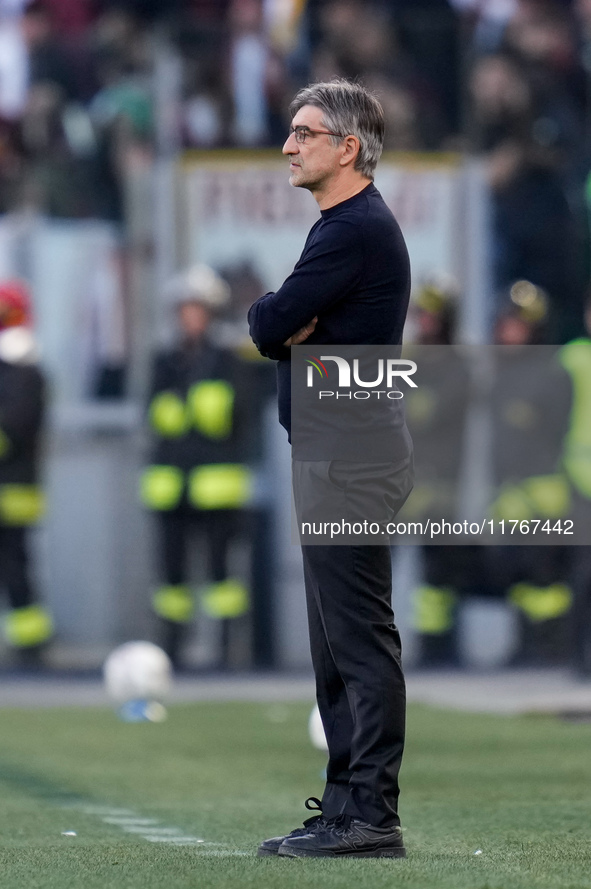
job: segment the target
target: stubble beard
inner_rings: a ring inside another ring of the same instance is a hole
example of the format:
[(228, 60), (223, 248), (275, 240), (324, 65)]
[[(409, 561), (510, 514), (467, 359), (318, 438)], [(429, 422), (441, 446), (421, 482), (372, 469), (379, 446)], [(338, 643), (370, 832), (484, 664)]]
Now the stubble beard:
[(309, 179), (300, 166), (298, 171), (290, 173), (289, 182), (292, 187), (299, 187), (307, 189), (314, 192), (322, 182), (324, 177), (319, 176), (315, 179), (311, 177)]
[(299, 171), (295, 171), (290, 174), (289, 181), (290, 185), (294, 187), (309, 187), (305, 177), (300, 167)]

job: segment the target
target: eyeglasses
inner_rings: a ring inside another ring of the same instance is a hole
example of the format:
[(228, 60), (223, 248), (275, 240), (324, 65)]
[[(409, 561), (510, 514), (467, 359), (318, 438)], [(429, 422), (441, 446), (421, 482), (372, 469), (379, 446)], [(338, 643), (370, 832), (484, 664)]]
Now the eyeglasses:
[(290, 137), (294, 133), (297, 144), (304, 144), (306, 141), (308, 136), (323, 134), (344, 138), (342, 134), (329, 131), (312, 130), (306, 126), (296, 126), (294, 127), (290, 127), (289, 132)]

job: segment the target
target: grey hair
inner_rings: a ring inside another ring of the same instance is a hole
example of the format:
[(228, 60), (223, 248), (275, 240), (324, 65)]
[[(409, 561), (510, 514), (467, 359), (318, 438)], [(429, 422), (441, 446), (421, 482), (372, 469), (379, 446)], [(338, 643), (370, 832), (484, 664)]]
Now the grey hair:
[(314, 83), (300, 90), (296, 95), (290, 105), (291, 118), (305, 105), (317, 107), (323, 111), (323, 124), (329, 129), (343, 136), (329, 138), (337, 146), (344, 136), (353, 135), (359, 139), (360, 149), (355, 162), (354, 168), (373, 181), (375, 169), (382, 152), (384, 137), (384, 113), (379, 100), (361, 84), (340, 78), (331, 81)]

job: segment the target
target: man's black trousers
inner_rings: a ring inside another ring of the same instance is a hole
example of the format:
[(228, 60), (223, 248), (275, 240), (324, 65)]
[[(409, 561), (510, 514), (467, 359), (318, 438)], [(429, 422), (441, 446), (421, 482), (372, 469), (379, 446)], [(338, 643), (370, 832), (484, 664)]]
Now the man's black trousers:
[(312, 659), (316, 678), (317, 698), (329, 748), (326, 786), (322, 800), (323, 815), (330, 818), (344, 812), (376, 826), (398, 825), (398, 779), (404, 743), (405, 721), (405, 687), (401, 664), (400, 637), (395, 626), (391, 602), (392, 586), (390, 546), (359, 545), (343, 546), (302, 546)]

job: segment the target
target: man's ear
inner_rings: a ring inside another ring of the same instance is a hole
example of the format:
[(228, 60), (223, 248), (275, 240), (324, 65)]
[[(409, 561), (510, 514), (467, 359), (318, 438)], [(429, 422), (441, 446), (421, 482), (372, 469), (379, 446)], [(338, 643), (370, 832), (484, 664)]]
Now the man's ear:
[(346, 166), (355, 162), (360, 150), (360, 141), (356, 136), (352, 135), (346, 136), (342, 145), (343, 150), (340, 161), (340, 166)]

